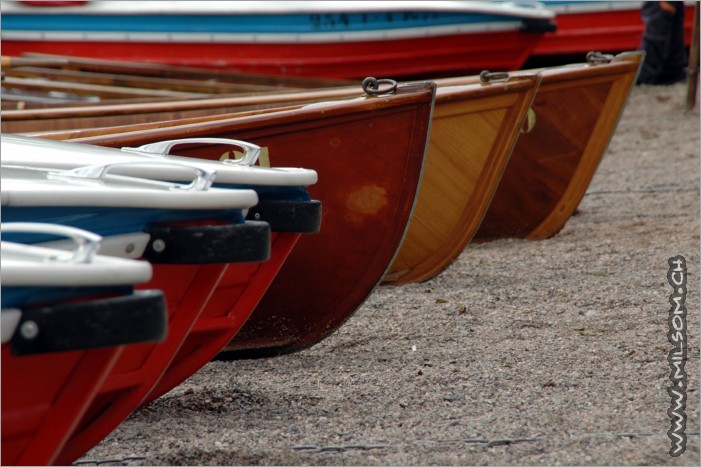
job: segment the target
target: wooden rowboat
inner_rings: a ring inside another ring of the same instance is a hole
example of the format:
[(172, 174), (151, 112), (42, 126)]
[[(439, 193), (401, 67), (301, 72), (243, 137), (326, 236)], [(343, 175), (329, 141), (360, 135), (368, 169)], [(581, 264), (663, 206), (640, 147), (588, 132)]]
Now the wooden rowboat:
[(2, 241), (3, 280), (2, 285), (2, 465), (51, 465), (94, 398), (122, 352), (131, 346), (163, 340), (167, 328), (164, 296), (159, 290), (133, 292), (132, 284), (149, 281), (152, 267), (146, 262), (95, 255), (95, 248), (101, 238), (91, 233), (54, 225), (2, 222), (3, 235), (10, 231), (67, 235), (75, 240), (71, 252)]
[[(268, 148), (271, 164), (314, 168), (319, 176), (319, 182), (309, 188), (309, 193), (324, 203), (323, 223), (318, 234), (300, 239), (251, 317), (230, 346), (239, 355), (263, 356), (298, 350), (314, 344), (330, 334), (350, 317), (380, 281), (392, 260), (403, 237), (413, 208), (423, 166), (435, 90), (432, 82), (398, 85), (394, 93), (381, 92), (358, 99), (320, 104), (293, 109), (214, 121), (78, 139), (73, 141), (108, 146), (135, 146), (165, 139), (200, 136), (240, 138)], [(213, 157), (202, 152), (183, 149), (175, 154), (199, 157)]]
[(544, 32), (553, 28), (553, 13), (543, 8), (519, 6), (510, 2), (413, 1), (339, 2), (307, 1), (288, 2), (124, 1), (118, 3), (93, 1), (80, 6), (44, 8), (13, 2), (3, 2), (2, 35), (3, 53), (16, 56), (24, 52), (41, 52), (226, 69), (249, 73), (344, 78), (361, 78), (367, 76), (411, 77), (462, 74), (489, 68), (502, 70), (520, 68)]
[[(496, 190), (490, 209), (484, 218), (477, 238), (486, 239), (513, 236), (533, 239), (550, 237), (560, 230), (575, 210), (589, 183), (610, 139), (637, 73), (643, 55), (635, 52), (621, 54), (613, 58), (595, 58), (589, 63), (509, 73), (513, 76), (539, 72), (545, 77), (534, 103), (537, 126), (533, 130), (520, 136), (500, 186)], [(106, 123), (118, 124), (133, 121), (122, 115), (101, 116), (101, 112), (126, 114), (131, 107), (135, 113), (144, 112), (142, 116), (131, 117), (139, 121), (163, 118), (177, 118), (175, 113), (165, 113), (164, 104), (156, 103), (136, 107), (122, 106), (88, 109), (57, 109), (55, 116), (48, 112), (47, 117), (56, 117), (50, 122), (32, 124), (48, 129), (56, 122), (66, 121), (73, 114), (85, 116), (69, 121), (74, 125), (91, 126)], [(250, 107), (258, 99), (266, 105), (272, 105), (275, 101), (290, 104), (309, 98), (310, 92), (279, 95), (240, 97), (235, 99), (203, 100), (212, 104), (208, 111), (233, 111), (235, 103)], [(480, 78), (472, 77), (437, 79), (439, 90), (444, 86), (475, 84)], [(340, 98), (345, 92), (339, 88), (320, 91), (319, 99)], [(192, 115), (196, 103), (176, 104), (177, 115)], [(46, 137), (59, 138), (89, 136), (92, 131), (70, 133), (57, 133)], [(37, 113), (25, 117), (39, 118)], [(174, 125), (175, 121), (158, 125)], [(125, 131), (114, 127), (110, 131)], [(16, 118), (24, 118), (19, 111)], [(559, 118), (560, 113), (569, 117)], [(105, 130), (96, 130), (97, 135)]]
[[(407, 235), (384, 281), (397, 284), (424, 281), (436, 275), (455, 259), (475, 234), (505, 168), (539, 83), (539, 77), (522, 75), (503, 82), (478, 82), (463, 86), (441, 86), (438, 90), (422, 187)], [(52, 115), (56, 124), (65, 125), (76, 122), (88, 126), (173, 118), (176, 114), (181, 117), (214, 111), (225, 112), (257, 102), (277, 102), (281, 105), (294, 103), (303, 100), (316, 101), (348, 94), (349, 88), (294, 93), (169, 103), (104, 106), (80, 110), (65, 108), (43, 113), (38, 124), (49, 125), (47, 118)], [(152, 129), (157, 124), (149, 123), (141, 126), (113, 127), (102, 130), (107, 133)], [(167, 124), (178, 125), (224, 118), (224, 116), (172, 121)], [(75, 119), (59, 117), (72, 115), (86, 115)], [(75, 132), (72, 137), (94, 134)]]
[[(516, 234), (503, 226), (514, 219), (523, 231), (520, 235), (530, 238), (543, 238), (558, 232), (571, 215), (586, 189), (613, 131), (640, 63), (641, 55), (637, 53), (621, 54), (612, 60), (598, 59), (591, 63), (540, 70), (532, 70), (527, 73), (539, 72), (547, 77), (547, 89), (542, 83), (534, 102), (531, 117), (535, 117), (535, 127), (528, 127), (529, 132), (520, 135), (486, 217), (482, 224), (497, 226), (490, 234), (492, 239)], [(449, 86), (476, 84), (478, 77), (438, 80), (439, 89)], [(552, 139), (555, 134), (569, 134), (567, 125), (575, 125), (584, 140), (568, 143), (566, 137)], [(579, 115), (571, 109), (587, 109), (587, 117), (574, 122), (556, 116), (560, 115)], [(105, 129), (72, 133), (76, 136), (103, 133)], [(500, 212), (499, 205), (511, 205), (516, 204), (518, 208)], [(172, 121), (152, 125), (171, 126), (182, 122)], [(571, 161), (559, 167), (554, 163), (565, 160)], [(412, 220), (412, 225), (419, 218), (418, 208)], [(122, 129), (112, 128), (106, 131), (126, 131), (127, 127)], [(595, 104), (585, 105), (590, 97)], [(484, 230), (477, 234), (487, 238)], [(515, 77), (526, 72), (509, 74)], [(53, 137), (68, 137), (69, 133)], [(533, 164), (538, 170), (528, 169)], [(427, 161), (426, 174), (431, 163)], [(541, 206), (539, 200), (546, 200)]]
[[(17, 110), (3, 110), (0, 123), (3, 133), (30, 134), (50, 139), (72, 139), (78, 136), (77, 130), (98, 128), (97, 132), (86, 132), (81, 136), (87, 136), (104, 133), (108, 127), (115, 132), (136, 131), (138, 127), (126, 128), (119, 127), (141, 124), (145, 124), (143, 128), (154, 128), (153, 122), (201, 118), (186, 123), (194, 123), (229, 118), (248, 110), (252, 112), (267, 109), (278, 110), (282, 107), (300, 105), (321, 100), (350, 98), (358, 94), (358, 86), (335, 89), (325, 89), (312, 92), (287, 93), (280, 95), (245, 96), (159, 102), (106, 104), (97, 106), (84, 106), (78, 105), (55, 108), (37, 108)], [(170, 126), (180, 124), (180, 122), (172, 121), (160, 126)]]
[[(530, 105), (535, 95), (540, 78), (536, 75), (523, 75), (500, 82), (485, 81), (461, 86), (443, 86), (438, 89), (429, 146), (420, 193), (404, 242), (384, 279), (385, 283), (401, 284), (427, 280), (439, 273), (456, 258), (475, 234), (488, 207), (502, 174), (506, 167)], [(163, 105), (142, 104), (134, 107), (134, 113), (127, 115), (110, 117), (109, 123), (124, 122), (141, 112), (142, 118), (161, 119), (174, 116), (174, 111), (161, 112)], [(339, 94), (339, 90), (319, 91), (266, 97), (292, 101), (302, 98), (320, 100), (325, 96), (333, 97)], [(232, 110), (235, 102), (251, 102), (249, 98), (215, 100), (221, 104), (218, 110)], [(155, 128), (155, 123), (147, 125), (104, 129), (103, 133), (115, 133), (130, 130)], [(172, 121), (172, 125), (211, 121), (213, 117)], [(97, 111), (108, 112), (109, 108), (93, 108), (90, 115), (97, 115)], [(87, 125), (96, 123), (87, 118), (82, 121)], [(67, 109), (60, 109), (55, 114), (65, 114)], [(190, 112), (184, 109), (179, 115)], [(72, 135), (80, 137), (81, 133), (77, 132)]]
[(535, 117), (535, 123), (531, 130), (520, 136), (491, 204), (475, 237), (481, 241), (499, 238), (516, 237), (534, 240), (549, 238), (559, 232), (577, 208), (585, 193), (613, 135), (639, 71), (644, 56), (642, 52), (622, 53), (614, 57), (592, 55), (590, 64), (556, 67), (542, 70), (542, 81), (532, 107)]
[(504, 171), (509, 163), (510, 156), (538, 87), (540, 75), (524, 75), (501, 82), (460, 86), (439, 86), (436, 100), (425, 170), (417, 203), (407, 234), (398, 253), (384, 278), (384, 282), (397, 285), (428, 280), (443, 270), (459, 255), (475, 234), (495, 192)]

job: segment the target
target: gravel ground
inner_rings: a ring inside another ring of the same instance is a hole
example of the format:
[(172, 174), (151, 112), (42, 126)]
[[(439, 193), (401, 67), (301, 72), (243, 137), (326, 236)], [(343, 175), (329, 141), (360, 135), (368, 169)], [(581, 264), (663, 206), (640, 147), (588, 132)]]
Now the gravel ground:
[[(685, 85), (635, 88), (605, 157), (579, 209), (560, 233), (547, 241), (506, 240), (469, 246), (451, 267), (428, 283), (377, 289), (346, 325), (325, 341), (306, 351), (273, 359), (211, 363), (179, 387), (136, 413), (79, 462), (121, 465), (518, 465), (699, 465), (699, 111), (684, 112)], [(675, 459), (669, 456), (669, 369), (666, 358), (671, 346), (667, 340), (670, 286), (667, 282), (667, 259), (678, 254), (686, 257), (689, 273), (687, 303), (689, 332), (687, 452)]]

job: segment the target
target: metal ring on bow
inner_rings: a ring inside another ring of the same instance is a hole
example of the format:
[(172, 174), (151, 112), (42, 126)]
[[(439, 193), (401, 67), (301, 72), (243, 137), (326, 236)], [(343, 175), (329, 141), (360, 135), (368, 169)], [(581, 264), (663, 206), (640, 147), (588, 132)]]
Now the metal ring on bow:
[[(397, 82), (391, 79), (377, 79), (373, 77), (366, 77), (362, 82), (362, 87), (364, 92), (369, 95), (373, 95), (390, 94), (395, 92), (397, 88)], [(380, 85), (389, 85), (389, 88), (384, 89), (380, 89)]]
[(479, 76), (482, 83), (505, 81), (509, 80), (509, 74), (506, 72), (491, 72), (487, 70), (483, 70)]
[(591, 64), (605, 63), (609, 63), (613, 60), (614, 56), (609, 54), (605, 54), (598, 52), (591, 51), (587, 53), (586, 58), (587, 62)]

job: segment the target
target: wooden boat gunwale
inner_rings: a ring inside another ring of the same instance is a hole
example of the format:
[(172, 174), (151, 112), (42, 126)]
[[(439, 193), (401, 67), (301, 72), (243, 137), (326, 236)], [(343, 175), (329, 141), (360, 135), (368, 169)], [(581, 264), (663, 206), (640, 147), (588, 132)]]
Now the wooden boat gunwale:
[(148, 62), (138, 62), (109, 59), (90, 58), (58, 54), (51, 54), (32, 52), (26, 52), (19, 56), (4, 56), (2, 64), (4, 69), (38, 65), (69, 70), (105, 73), (125, 73), (131, 75), (158, 78), (184, 77), (190, 79), (222, 82), (232, 84), (261, 84), (276, 87), (283, 86), (283, 90), (289, 87), (313, 88), (322, 87), (340, 86), (344, 84), (343, 80), (331, 80), (320, 78), (287, 76), (283, 75), (244, 74), (218, 69), (205, 69), (190, 67), (159, 64)]

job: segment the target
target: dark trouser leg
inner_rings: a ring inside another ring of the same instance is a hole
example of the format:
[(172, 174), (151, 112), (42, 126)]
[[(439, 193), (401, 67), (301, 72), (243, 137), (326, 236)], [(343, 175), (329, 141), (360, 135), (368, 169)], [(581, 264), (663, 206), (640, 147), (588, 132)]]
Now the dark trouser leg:
[(641, 45), (646, 54), (638, 79), (638, 83), (653, 84), (660, 84), (659, 80), (665, 71), (667, 65), (666, 61), (668, 60), (675, 15), (662, 10), (657, 2), (645, 2), (642, 8), (641, 12), (643, 20), (646, 25)]

